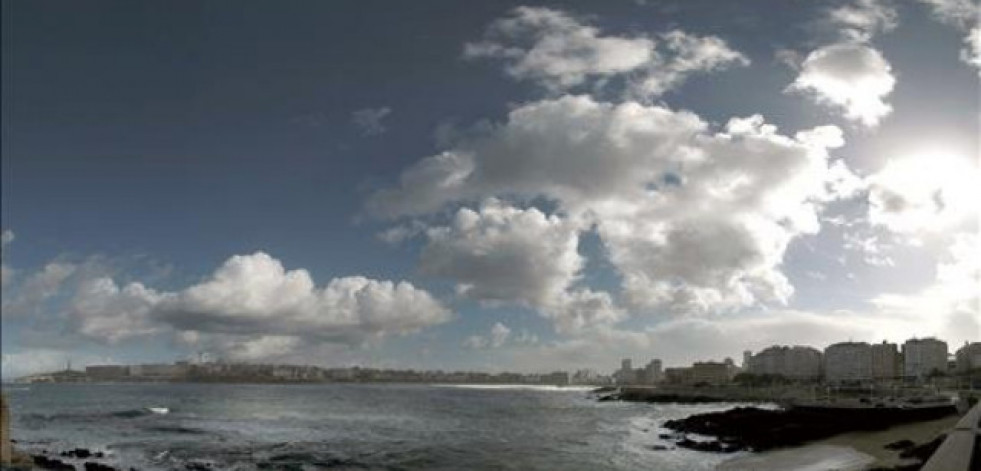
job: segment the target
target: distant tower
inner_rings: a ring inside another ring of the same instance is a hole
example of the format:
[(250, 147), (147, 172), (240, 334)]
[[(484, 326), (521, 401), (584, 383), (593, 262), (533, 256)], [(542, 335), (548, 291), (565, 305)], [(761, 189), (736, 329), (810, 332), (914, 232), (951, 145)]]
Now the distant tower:
[(748, 371), (752, 356), (752, 351), (746, 349), (743, 353), (743, 359), (742, 368)]
[(621, 370), (624, 371), (628, 371), (632, 370), (632, 360), (630, 359), (622, 359), (621, 364)]

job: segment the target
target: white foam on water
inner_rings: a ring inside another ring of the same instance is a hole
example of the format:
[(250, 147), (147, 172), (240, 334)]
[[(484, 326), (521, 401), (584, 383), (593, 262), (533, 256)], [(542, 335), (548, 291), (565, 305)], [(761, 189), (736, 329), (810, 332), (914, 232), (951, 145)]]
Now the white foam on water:
[(160, 415), (164, 415), (169, 413), (170, 411), (168, 408), (164, 407), (146, 407), (146, 411), (147, 410), (152, 413)]

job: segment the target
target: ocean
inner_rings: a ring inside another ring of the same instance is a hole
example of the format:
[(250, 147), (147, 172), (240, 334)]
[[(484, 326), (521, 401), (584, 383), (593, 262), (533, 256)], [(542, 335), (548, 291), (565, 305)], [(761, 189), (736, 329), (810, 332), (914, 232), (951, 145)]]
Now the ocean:
[(78, 447), (107, 452), (105, 462), (124, 469), (155, 470), (212, 469), (221, 470), (291, 469), (426, 470), (709, 470), (733, 456), (675, 449), (671, 442), (659, 438), (663, 421), (730, 407), (734, 404), (689, 405), (598, 402), (587, 388), (357, 384), (277, 385), (211, 384), (33, 384), (4, 386), (12, 409), (11, 434), (21, 449), (36, 453), (46, 449), (51, 454)]

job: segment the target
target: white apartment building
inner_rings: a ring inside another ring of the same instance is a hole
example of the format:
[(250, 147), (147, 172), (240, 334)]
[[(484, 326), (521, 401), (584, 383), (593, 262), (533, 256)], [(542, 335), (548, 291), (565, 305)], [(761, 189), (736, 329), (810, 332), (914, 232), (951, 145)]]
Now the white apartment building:
[(872, 362), (872, 375), (874, 379), (879, 380), (893, 379), (901, 376), (902, 361), (897, 345), (884, 341), (879, 344), (875, 344), (871, 346)]
[(981, 368), (981, 342), (969, 343), (965, 342), (965, 345), (961, 348), (957, 350), (955, 357), (956, 357), (957, 371), (961, 373), (965, 373), (974, 369)]
[(947, 372), (948, 347), (946, 342), (933, 338), (914, 339), (906, 340), (902, 347), (904, 368), (903, 375), (907, 378), (924, 378), (935, 371)]
[(748, 372), (755, 374), (781, 375), (790, 379), (803, 380), (816, 379), (820, 377), (821, 373), (822, 353), (816, 349), (804, 346), (771, 346), (754, 355), (744, 356), (744, 363), (748, 363)]
[(824, 362), (825, 378), (828, 383), (859, 382), (872, 380), (872, 347), (866, 342), (843, 342), (830, 345), (824, 350)]

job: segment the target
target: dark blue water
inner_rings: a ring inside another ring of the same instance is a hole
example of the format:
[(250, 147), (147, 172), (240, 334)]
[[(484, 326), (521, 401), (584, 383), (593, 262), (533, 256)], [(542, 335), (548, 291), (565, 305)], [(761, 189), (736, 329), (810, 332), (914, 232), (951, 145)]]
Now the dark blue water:
[[(536, 469), (589, 470), (620, 469), (707, 470), (729, 457), (678, 449), (656, 450), (652, 448), (671, 444), (658, 438), (660, 424), (669, 419), (728, 407), (723, 405), (655, 405), (597, 401), (586, 390), (551, 388), (476, 388), (412, 385), (261, 385), (129, 384), (105, 385), (38, 384), (5, 386), (12, 408), (12, 437), (30, 451), (60, 451), (80, 446), (109, 453), (108, 463), (146, 469), (186, 469), (202, 464), (217, 469), (377, 469), (410, 470), (457, 469), (524, 470)], [(154, 413), (146, 408), (166, 408), (168, 413)]]

